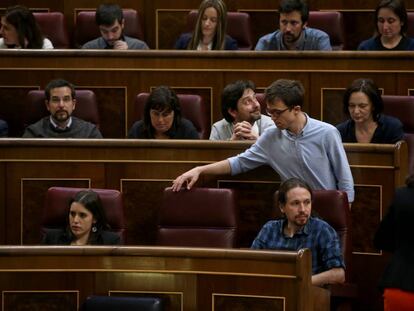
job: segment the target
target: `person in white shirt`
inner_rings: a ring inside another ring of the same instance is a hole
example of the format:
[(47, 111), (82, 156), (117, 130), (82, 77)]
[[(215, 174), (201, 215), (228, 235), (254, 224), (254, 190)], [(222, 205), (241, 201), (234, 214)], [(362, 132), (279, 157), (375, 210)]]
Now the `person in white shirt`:
[(256, 140), (264, 131), (267, 128), (274, 125), (274, 123), (270, 117), (262, 114), (260, 105), (256, 98), (254, 82), (250, 81), (239, 80), (229, 84), (223, 89), (222, 96), (222, 111), (223, 119), (213, 124), (210, 136), (210, 140)]
[(53, 49), (53, 46), (50, 40), (44, 37), (31, 11), (27, 8), (23, 6), (18, 5), (7, 8), (5, 15), (1, 17), (1, 23), (0, 34), (3, 38), (0, 38), (0, 48), (3, 49), (11, 48), (32, 49)]

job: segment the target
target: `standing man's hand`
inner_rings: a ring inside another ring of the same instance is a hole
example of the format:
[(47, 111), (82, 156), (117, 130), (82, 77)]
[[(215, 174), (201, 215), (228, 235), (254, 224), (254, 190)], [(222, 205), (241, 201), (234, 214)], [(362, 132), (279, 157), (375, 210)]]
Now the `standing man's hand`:
[(181, 189), (184, 185), (189, 191), (194, 184), (198, 179), (200, 174), (200, 167), (196, 167), (192, 169), (179, 176), (173, 181), (172, 190), (176, 192), (181, 190)]

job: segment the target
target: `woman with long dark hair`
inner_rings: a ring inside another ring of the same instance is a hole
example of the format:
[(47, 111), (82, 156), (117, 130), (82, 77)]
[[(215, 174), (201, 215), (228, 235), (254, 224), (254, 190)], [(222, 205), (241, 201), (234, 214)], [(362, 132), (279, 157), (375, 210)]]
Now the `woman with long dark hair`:
[(226, 34), (227, 20), (227, 11), (225, 3), (221, 0), (203, 0), (200, 5), (198, 12), (197, 19), (194, 31), (191, 33), (185, 33), (180, 36), (176, 43), (175, 48), (177, 49), (200, 50), (237, 50), (237, 41)]
[(1, 23), (0, 34), (3, 36), (0, 39), (0, 48), (11, 48), (34, 49), (54, 49), (51, 41), (43, 36), (32, 12), (28, 8), (18, 5), (7, 8), (5, 15), (1, 17)]

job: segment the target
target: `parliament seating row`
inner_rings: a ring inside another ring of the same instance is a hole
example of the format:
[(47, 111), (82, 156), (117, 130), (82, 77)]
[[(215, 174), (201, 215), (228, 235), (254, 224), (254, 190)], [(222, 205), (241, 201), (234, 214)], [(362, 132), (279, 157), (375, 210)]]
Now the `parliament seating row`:
[[(206, 117), (205, 105), (201, 96), (196, 94), (177, 94), (183, 116), (191, 121), (194, 125), (201, 139), (208, 139), (210, 134), (210, 129), (209, 118)], [(100, 119), (98, 109), (98, 103), (94, 92), (90, 90), (75, 90), (76, 105), (76, 109), (74, 110), (73, 115), (84, 120), (92, 123), (99, 127), (100, 123)], [(22, 121), (20, 125), (22, 130), (29, 125), (34, 123), (44, 117), (50, 115), (45, 104), (45, 94), (44, 90), (33, 90), (28, 92), (26, 100), (26, 105)], [(143, 119), (145, 103), (149, 96), (149, 93), (141, 93), (136, 96), (134, 105), (136, 114), (132, 116), (134, 121)], [(8, 122), (7, 116), (1, 116)], [(12, 132), (10, 136), (14, 136)]]
[[(166, 188), (163, 193), (162, 205), (159, 210), (157, 237), (156, 245), (161, 246), (233, 248), (237, 247), (238, 214), (235, 197), (237, 194), (233, 189), (195, 188), (189, 191), (184, 190), (177, 193), (173, 192), (171, 188)], [(340, 306), (342, 311), (346, 305), (349, 309), (352, 301), (344, 298), (349, 297), (349, 291), (353, 292), (352, 298), (356, 298), (356, 286), (351, 282), (352, 254), (352, 229), (350, 212), (346, 194), (342, 191), (328, 190), (319, 190), (313, 192), (313, 208), (319, 216), (333, 226), (339, 236), (346, 265), (346, 283), (342, 285), (336, 285), (332, 287), (332, 304)], [(81, 188), (53, 187), (47, 191), (45, 203), (43, 223), (43, 230), (60, 228), (64, 228), (68, 217), (68, 203)], [(122, 195), (118, 190), (102, 189), (92, 189), (99, 194), (109, 223), (112, 231), (118, 233), (124, 242), (126, 231)], [(275, 197), (274, 217), (282, 217), (281, 212), (277, 204), (277, 193)]]
[[(403, 124), (405, 134), (404, 138), (408, 144), (409, 156), (409, 171), (414, 173), (414, 96), (383, 95), (384, 107), (384, 113), (398, 118)], [(23, 132), (25, 127), (36, 122), (49, 114), (44, 103), (45, 97), (43, 90), (34, 90), (28, 92), (26, 100), (26, 106), (23, 115), (14, 111), (15, 115), (22, 115), (21, 119), (16, 120), (9, 115), (14, 112), (0, 113), (0, 117), (9, 122), (15, 122), (19, 124), (8, 124), (12, 129), (19, 128), (17, 132)], [(196, 94), (178, 94), (179, 99), (183, 116), (191, 121), (194, 125), (201, 139), (208, 139), (210, 134), (210, 119), (206, 112), (207, 110), (202, 97)], [(98, 109), (99, 104), (93, 91), (89, 90), (76, 90), (77, 105), (73, 115), (95, 124), (99, 127), (100, 123), (100, 119)], [(132, 120), (142, 120), (145, 103), (150, 93), (139, 93), (135, 99), (135, 113), (132, 117)], [(261, 106), (262, 113), (266, 115), (266, 106), (263, 93), (258, 93), (257, 98)], [(9, 136), (14, 136), (16, 133), (10, 132)]]
[[(76, 17), (76, 26), (73, 39), (73, 45), (71, 42), (71, 38), (68, 32), (65, 17), (62, 12), (34, 12), (34, 16), (43, 34), (52, 41), (54, 48), (61, 49), (67, 49), (72, 47), (81, 48), (83, 44), (100, 36), (99, 29), (95, 21), (95, 11), (79, 11)], [(137, 11), (130, 9), (124, 9), (123, 11), (125, 22), (124, 34), (139, 39), (144, 40), (144, 38), (142, 22)]]
[[(34, 15), (42, 31), (52, 42), (55, 48), (62, 49), (66, 49), (72, 46), (76, 48), (81, 48), (83, 44), (100, 36), (99, 29), (95, 22), (95, 11), (79, 11), (76, 17), (76, 22), (73, 41), (71, 45), (71, 39), (68, 33), (64, 15), (59, 12), (35, 12)], [(343, 50), (346, 42), (345, 35), (343, 18), (342, 13), (333, 11), (311, 11), (309, 15), (308, 26), (320, 29), (328, 33), (330, 37), (332, 46), (334, 50)], [(228, 12), (227, 19), (228, 24), (227, 29), (227, 33), (237, 41), (239, 46), (239, 50), (253, 50), (258, 38), (253, 38), (251, 21), (248, 13), (242, 12)], [(130, 9), (124, 9), (125, 27), (124, 31), (125, 35), (145, 41), (144, 35), (143, 24), (137, 11)], [(194, 10), (189, 12), (187, 19), (187, 27), (184, 31), (190, 32), (194, 29), (198, 12)]]

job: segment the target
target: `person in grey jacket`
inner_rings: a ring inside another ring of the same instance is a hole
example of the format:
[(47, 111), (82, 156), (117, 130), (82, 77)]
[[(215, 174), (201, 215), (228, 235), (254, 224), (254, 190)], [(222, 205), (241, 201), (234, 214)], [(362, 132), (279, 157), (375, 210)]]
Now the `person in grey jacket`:
[(138, 39), (126, 36), (123, 33), (125, 22), (122, 10), (120, 6), (116, 4), (101, 4), (96, 11), (96, 22), (99, 28), (101, 35), (99, 38), (89, 41), (82, 46), (83, 49), (113, 49), (117, 50), (136, 49), (149, 49), (145, 42)]
[(45, 89), (45, 94), (46, 98), (45, 103), (47, 109), (50, 113), (50, 115), (43, 118), (37, 122), (27, 127), (23, 135), (23, 138), (102, 138), (102, 135), (96, 125), (72, 116), (72, 114), (76, 106), (75, 90), (74, 85), (67, 81), (62, 79), (57, 79), (50, 82)]

